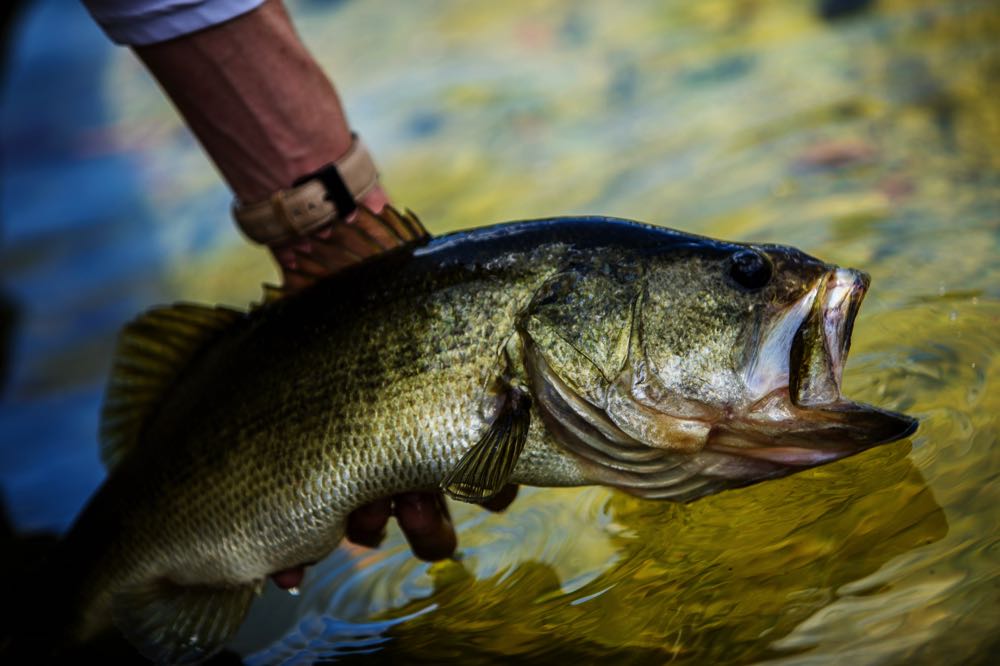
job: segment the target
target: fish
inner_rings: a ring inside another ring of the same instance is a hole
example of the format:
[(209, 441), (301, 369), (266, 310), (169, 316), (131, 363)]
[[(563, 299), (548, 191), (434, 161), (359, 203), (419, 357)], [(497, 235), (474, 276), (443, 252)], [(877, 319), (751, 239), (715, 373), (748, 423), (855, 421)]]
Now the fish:
[[(789, 246), (722, 241), (612, 217), (572, 217), (513, 222), (431, 237), (414, 214), (391, 209), (361, 214), (399, 239), (399, 246), (320, 279), (322, 263), (348, 264), (336, 239), (299, 263), (314, 283), (292, 294), (271, 287), (264, 302), (248, 309), (185, 303), (155, 308), (123, 328), (102, 411), (100, 441), (109, 474), (64, 539), (53, 575), (64, 603), (48, 624), (65, 626), (57, 645), (79, 645), (117, 629), (147, 658), (160, 663), (195, 663), (216, 653), (233, 637), (268, 575), (322, 559), (341, 542), (349, 512), (376, 499), (407, 491), (440, 489), (456, 500), (482, 503), (511, 483), (548, 487), (603, 485), (645, 498), (685, 502), (836, 461), (915, 432), (915, 418), (848, 400), (840, 392), (853, 326), (871, 279), (861, 271), (831, 265)], [(343, 231), (371, 244), (361, 225), (343, 225)]]

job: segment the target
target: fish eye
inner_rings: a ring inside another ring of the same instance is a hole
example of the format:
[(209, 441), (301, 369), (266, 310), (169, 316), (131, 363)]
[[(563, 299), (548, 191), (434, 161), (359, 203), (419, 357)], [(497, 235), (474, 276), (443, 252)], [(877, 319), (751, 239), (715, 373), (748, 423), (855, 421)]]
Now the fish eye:
[(768, 284), (772, 276), (773, 272), (771, 261), (767, 255), (752, 249), (742, 249), (733, 254), (730, 259), (729, 275), (741, 286), (749, 290), (759, 290)]

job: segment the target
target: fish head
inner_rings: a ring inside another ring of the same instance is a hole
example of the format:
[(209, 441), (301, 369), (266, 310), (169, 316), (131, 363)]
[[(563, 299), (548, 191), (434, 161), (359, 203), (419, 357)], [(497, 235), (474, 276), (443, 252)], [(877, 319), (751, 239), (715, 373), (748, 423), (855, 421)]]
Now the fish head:
[(575, 453), (595, 480), (645, 496), (688, 500), (824, 464), (912, 434), (918, 423), (910, 417), (847, 400), (840, 391), (855, 318), (871, 280), (861, 271), (833, 266), (791, 247), (704, 241), (614, 262), (614, 270), (574, 269), (552, 294), (539, 301), (525, 329), (525, 360), (543, 418), (559, 442)]

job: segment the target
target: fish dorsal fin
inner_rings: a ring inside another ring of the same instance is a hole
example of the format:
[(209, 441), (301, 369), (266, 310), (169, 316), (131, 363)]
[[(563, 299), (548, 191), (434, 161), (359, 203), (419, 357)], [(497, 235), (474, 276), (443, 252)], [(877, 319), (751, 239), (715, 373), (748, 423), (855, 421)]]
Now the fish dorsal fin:
[(163, 579), (125, 588), (114, 596), (112, 602), (112, 617), (115, 624), (131, 643), (146, 657), (159, 664), (177, 664), (203, 661), (219, 650), (234, 636), (246, 615), (260, 585), (253, 583), (231, 587), (181, 586)]
[(424, 244), (432, 237), (416, 215), (407, 208), (403, 213), (391, 206), (387, 206), (378, 214), (366, 207), (360, 206), (356, 213), (356, 218), (346, 223), (336, 223), (323, 231), (309, 237), (308, 242), (294, 249), (295, 268), (284, 268), (284, 273), (294, 275), (295, 288), (286, 286), (279, 288), (279, 293), (265, 287), (265, 304), (277, 296), (297, 290), (343, 269), (360, 263), (390, 250)]
[(101, 458), (108, 469), (113, 469), (133, 447), (142, 428), (156, 408), (162, 397), (193, 356), (220, 332), (245, 316), (242, 312), (226, 308), (181, 303), (150, 310), (127, 325), (120, 334), (100, 421)]

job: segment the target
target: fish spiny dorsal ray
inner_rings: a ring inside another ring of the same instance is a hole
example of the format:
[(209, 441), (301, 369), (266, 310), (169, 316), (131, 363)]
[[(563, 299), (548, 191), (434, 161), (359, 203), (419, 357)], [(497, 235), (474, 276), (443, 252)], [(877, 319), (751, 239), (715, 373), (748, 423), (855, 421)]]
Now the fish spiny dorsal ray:
[(408, 209), (401, 213), (391, 206), (387, 206), (380, 214), (376, 214), (366, 208), (361, 209), (361, 214), (379, 217), (388, 229), (394, 232), (402, 244), (421, 243), (429, 239), (431, 235), (426, 229), (415, 213)]
[(390, 251), (422, 245), (432, 237), (417, 216), (407, 208), (402, 213), (391, 206), (387, 206), (378, 214), (363, 205), (357, 209), (357, 218), (348, 223), (340, 223), (332, 226), (327, 234), (310, 236), (307, 247), (294, 249), (295, 268), (284, 268), (284, 273), (296, 276), (296, 287), (265, 285), (262, 306), (301, 289), (344, 269), (370, 260)]
[(233, 309), (185, 303), (158, 307), (143, 314), (124, 328), (120, 335), (100, 420), (99, 438), (101, 445), (101, 460), (110, 471), (132, 450), (144, 425), (155, 412), (163, 397), (192, 358), (221, 332), (245, 317), (245, 313)]

